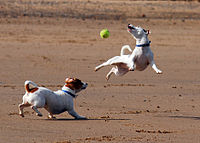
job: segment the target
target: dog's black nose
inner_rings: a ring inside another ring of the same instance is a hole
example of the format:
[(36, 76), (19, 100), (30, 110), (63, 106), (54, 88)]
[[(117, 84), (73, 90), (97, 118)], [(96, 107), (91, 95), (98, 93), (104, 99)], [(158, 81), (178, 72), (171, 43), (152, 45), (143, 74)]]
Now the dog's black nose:
[(128, 28), (130, 29), (134, 29), (134, 27), (130, 24), (128, 24)]

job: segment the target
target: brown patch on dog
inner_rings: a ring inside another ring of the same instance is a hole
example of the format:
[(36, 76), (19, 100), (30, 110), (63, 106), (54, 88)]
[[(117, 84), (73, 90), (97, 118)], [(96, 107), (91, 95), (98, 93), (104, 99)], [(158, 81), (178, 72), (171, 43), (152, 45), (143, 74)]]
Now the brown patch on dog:
[(80, 89), (82, 87), (83, 83), (81, 82), (82, 81), (76, 78), (67, 78), (65, 82), (67, 84), (65, 86), (73, 90), (78, 89)]
[(37, 87), (33, 88), (30, 88), (28, 83), (27, 85), (26, 83), (25, 87), (26, 91), (30, 93), (33, 93), (39, 89)]
[(30, 92), (33, 93), (39, 89), (37, 88), (33, 88), (33, 90), (32, 88)]

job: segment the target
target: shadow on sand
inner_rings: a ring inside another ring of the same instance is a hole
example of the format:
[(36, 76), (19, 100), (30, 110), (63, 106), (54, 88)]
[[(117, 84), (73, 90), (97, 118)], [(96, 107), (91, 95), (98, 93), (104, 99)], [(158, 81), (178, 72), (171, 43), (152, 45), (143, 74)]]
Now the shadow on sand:
[(200, 120), (200, 117), (192, 116), (169, 116), (167, 117), (174, 118), (183, 119), (187, 119)]
[(64, 118), (57, 118), (55, 119), (46, 119), (44, 120), (53, 121), (124, 121), (130, 120), (132, 119), (127, 119), (115, 118), (117, 119), (109, 118), (94, 118), (82, 119), (78, 119)]

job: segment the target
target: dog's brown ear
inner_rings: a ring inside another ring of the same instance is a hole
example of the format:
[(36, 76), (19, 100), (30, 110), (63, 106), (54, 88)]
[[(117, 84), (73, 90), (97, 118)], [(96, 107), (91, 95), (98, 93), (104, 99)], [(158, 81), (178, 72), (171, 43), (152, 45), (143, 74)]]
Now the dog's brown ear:
[(151, 33), (150, 30), (146, 30), (146, 34), (149, 35)]
[(83, 83), (81, 82), (82, 81), (76, 78), (66, 78), (65, 83), (67, 84), (65, 86), (69, 87), (69, 88), (74, 90), (75, 89), (80, 89), (82, 87)]
[(82, 83), (81, 80), (80, 80), (77, 78), (66, 78), (65, 82), (66, 84), (73, 83)]
[(150, 34), (150, 30), (147, 30), (143, 29), (143, 30), (147, 36), (148, 35)]
[(73, 81), (71, 83), (75, 89), (80, 89), (82, 87), (83, 83), (81, 82), (82, 81), (77, 78), (73, 78)]
[(74, 79), (70, 78), (66, 78), (65, 83), (67, 83), (67, 84), (72, 82)]
[(70, 83), (78, 84), (82, 83), (81, 80), (80, 80), (77, 78), (73, 78), (73, 81)]

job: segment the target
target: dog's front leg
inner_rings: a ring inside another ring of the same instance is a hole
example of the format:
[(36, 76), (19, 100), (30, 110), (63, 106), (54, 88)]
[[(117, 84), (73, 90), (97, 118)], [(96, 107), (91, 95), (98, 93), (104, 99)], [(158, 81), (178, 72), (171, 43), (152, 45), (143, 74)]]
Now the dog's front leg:
[(136, 59), (136, 57), (135, 50), (131, 55), (128, 61), (127, 66), (129, 67), (128, 70), (130, 71), (134, 71), (135, 69), (135, 63), (134, 63)]
[(127, 64), (129, 72), (130, 71), (134, 71), (135, 70), (135, 66), (133, 60), (131, 61)]
[(162, 71), (158, 69), (153, 59), (150, 64), (152, 68), (156, 71), (157, 74), (162, 74)]
[(67, 112), (76, 119), (86, 119), (88, 118), (78, 115), (74, 110), (74, 109), (70, 110)]

